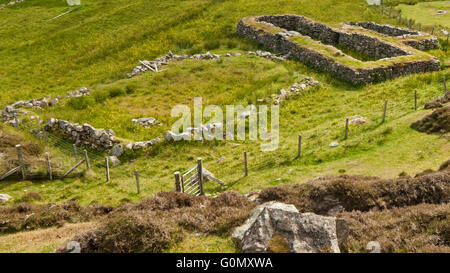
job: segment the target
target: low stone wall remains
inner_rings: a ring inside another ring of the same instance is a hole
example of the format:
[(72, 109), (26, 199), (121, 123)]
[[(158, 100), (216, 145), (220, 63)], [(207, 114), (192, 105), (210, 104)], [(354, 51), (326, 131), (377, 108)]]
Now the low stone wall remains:
[[(368, 34), (355, 32), (347, 32), (341, 29), (335, 29), (302, 16), (292, 15), (283, 15), (273, 16), (268, 16), (246, 17), (239, 22), (237, 28), (238, 35), (255, 41), (283, 54), (290, 54), (297, 59), (320, 70), (328, 72), (337, 77), (355, 84), (364, 84), (402, 76), (414, 73), (436, 71), (440, 70), (440, 61), (429, 54), (418, 58), (412, 53), (415, 49), (403, 45), (386, 42)], [(302, 36), (308, 36), (325, 44), (340, 45), (362, 52), (370, 56), (384, 59), (366, 64), (346, 55), (337, 49), (334, 56), (327, 55), (311, 46), (304, 46), (292, 40), (292, 36)], [(351, 62), (358, 64), (358, 66), (340, 62), (335, 57), (338, 56), (347, 56)], [(403, 61), (382, 62), (389, 58), (400, 57), (408, 57)], [(283, 31), (274, 33), (280, 27)]]

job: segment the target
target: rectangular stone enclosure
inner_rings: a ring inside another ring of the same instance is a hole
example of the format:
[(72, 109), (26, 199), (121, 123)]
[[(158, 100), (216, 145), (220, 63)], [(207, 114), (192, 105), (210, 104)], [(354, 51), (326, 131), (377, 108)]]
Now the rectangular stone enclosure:
[[(237, 29), (238, 35), (255, 41), (271, 49), (291, 56), (308, 65), (329, 73), (336, 77), (350, 82), (354, 84), (363, 84), (382, 81), (414, 73), (436, 71), (440, 70), (440, 63), (438, 59), (422, 50), (436, 48), (440, 45), (435, 37), (417, 32), (388, 25), (380, 25), (372, 22), (352, 23), (341, 24), (340, 28), (333, 28), (305, 17), (297, 15), (269, 15), (267, 16), (252, 16), (243, 18), (238, 24)], [(353, 57), (341, 51), (341, 49), (349, 53), (354, 51), (358, 56)], [(359, 59), (358, 55), (367, 57), (368, 61)]]

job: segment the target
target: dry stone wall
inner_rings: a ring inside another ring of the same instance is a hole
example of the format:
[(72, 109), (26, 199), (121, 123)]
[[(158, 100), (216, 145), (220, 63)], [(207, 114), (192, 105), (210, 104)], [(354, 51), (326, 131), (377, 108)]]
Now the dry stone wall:
[(424, 34), (418, 31), (393, 26), (386, 24), (381, 25), (373, 22), (350, 22), (349, 25), (359, 26), (365, 29), (372, 30), (385, 35), (399, 38), (399, 40), (403, 43), (421, 50), (426, 50), (435, 49), (439, 48), (439, 41), (436, 37), (429, 35)]
[[(248, 17), (244, 18), (238, 23), (237, 30), (238, 35), (255, 41), (283, 54), (290, 54), (297, 59), (320, 70), (328, 72), (337, 77), (355, 84), (364, 84), (402, 76), (413, 73), (435, 71), (440, 70), (440, 62), (432, 56), (417, 50), (400, 42), (397, 43), (358, 31), (359, 27), (348, 28), (349, 26), (339, 29), (335, 29), (302, 16), (293, 15), (266, 16)], [(329, 45), (341, 45), (377, 58), (383, 58), (377, 61), (365, 62), (358, 60)], [(300, 38), (302, 42), (295, 40)], [(311, 39), (319, 40), (319, 42)]]
[(93, 149), (98, 150), (112, 149), (115, 143), (116, 144), (120, 142), (115, 139), (113, 130), (96, 129), (92, 126), (86, 123), (82, 125), (75, 123), (71, 123), (67, 121), (63, 120), (59, 120), (54, 118), (50, 118), (45, 125), (45, 130), (53, 132), (57, 134), (62, 134), (66, 138), (70, 139), (74, 141), (76, 145), (82, 145), (89, 146)]

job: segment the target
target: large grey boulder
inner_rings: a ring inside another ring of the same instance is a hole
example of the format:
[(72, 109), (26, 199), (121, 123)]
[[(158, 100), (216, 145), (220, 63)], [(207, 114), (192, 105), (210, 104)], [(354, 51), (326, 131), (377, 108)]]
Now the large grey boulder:
[(241, 226), (235, 229), (232, 235), (241, 245), (243, 252), (251, 253), (270, 252), (273, 242), (273, 238), (282, 238), (286, 246), (290, 252), (299, 253), (314, 253), (326, 251), (336, 253), (340, 253), (339, 244), (345, 240), (347, 233), (347, 228), (344, 221), (333, 217), (320, 216), (313, 213), (299, 213), (295, 206), (276, 202), (269, 202), (256, 207), (253, 211), (249, 219)]

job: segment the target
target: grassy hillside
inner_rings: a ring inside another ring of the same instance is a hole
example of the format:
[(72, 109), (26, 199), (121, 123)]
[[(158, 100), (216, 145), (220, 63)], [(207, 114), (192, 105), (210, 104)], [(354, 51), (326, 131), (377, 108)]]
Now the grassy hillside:
[[(113, 205), (129, 201), (136, 201), (145, 196), (173, 188), (173, 172), (186, 170), (194, 165), (197, 157), (203, 157), (205, 166), (228, 184), (228, 189), (247, 192), (274, 185), (303, 182), (315, 176), (348, 173), (392, 177), (404, 172), (412, 174), (427, 168), (435, 168), (449, 156), (450, 142), (438, 135), (425, 135), (409, 128), (409, 124), (429, 112), (413, 109), (413, 90), (418, 89), (420, 105), (443, 93), (442, 77), (450, 75), (449, 70), (421, 75), (414, 75), (373, 85), (355, 87), (307, 67), (296, 61), (276, 62), (249, 55), (206, 61), (187, 60), (170, 64), (162, 73), (145, 73), (129, 80), (125, 75), (142, 59), (150, 60), (171, 50), (176, 54), (212, 52), (218, 53), (255, 51), (258, 46), (235, 35), (235, 26), (242, 17), (250, 15), (291, 13), (305, 15), (319, 21), (331, 24), (347, 21), (372, 21), (395, 24), (395, 20), (383, 16), (375, 7), (368, 7), (364, 1), (325, 0), (312, 2), (303, 0), (267, 1), (262, 6), (260, 1), (216, 0), (120, 1), (83, 1), (81, 8), (54, 20), (50, 19), (68, 10), (64, 1), (49, 0), (41, 1), (28, 0), (13, 7), (0, 10), (0, 36), (9, 38), (0, 40), (0, 101), (2, 105), (18, 100), (58, 94), (84, 86), (90, 86), (94, 93), (83, 103), (65, 103), (35, 113), (44, 118), (54, 117), (82, 123), (87, 122), (96, 127), (113, 129), (118, 136), (135, 141), (161, 136), (171, 126), (170, 109), (181, 102), (192, 106), (194, 96), (202, 96), (204, 104), (248, 104), (287, 88), (305, 76), (311, 76), (321, 82), (319, 86), (284, 102), (280, 108), (280, 146), (275, 152), (262, 153), (258, 142), (195, 142), (158, 145), (150, 151), (122, 158), (122, 164), (111, 170), (112, 182), (106, 183), (102, 166), (94, 166), (95, 175), (52, 181), (10, 181), (0, 184), (0, 190), (15, 197), (23, 195), (23, 189), (43, 195), (43, 202), (60, 201), (75, 198), (86, 204), (94, 200)], [(349, 139), (343, 140), (345, 117), (360, 115), (369, 118), (369, 124), (362, 126), (351, 126)], [(131, 118), (152, 116), (162, 121), (163, 126), (151, 129), (138, 128), (131, 123)], [(243, 177), (242, 151), (248, 151), (250, 176)], [(141, 172), (142, 195), (135, 194), (134, 170)], [(298, 134), (303, 136), (303, 158), (295, 160)], [(386, 124), (380, 124), (384, 99), (389, 100)], [(214, 194), (223, 190), (212, 182), (206, 186), (206, 192)], [(445, 48), (429, 52), (443, 59), (449, 57)], [(133, 90), (118, 96), (110, 96), (110, 90)], [(341, 144), (334, 148), (328, 147), (333, 140)], [(216, 163), (223, 156), (226, 160)]]
[[(447, 1), (437, 1), (433, 2), (429, 2), (419, 3), (415, 5), (408, 5), (402, 4), (398, 6), (398, 9), (401, 10), (402, 14), (408, 18), (412, 18), (418, 23), (425, 25), (436, 25), (441, 26), (446, 28), (450, 28), (450, 3)], [(447, 13), (441, 15), (437, 15), (437, 11), (447, 11)]]

